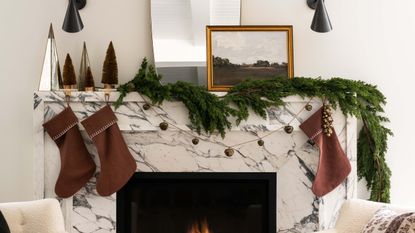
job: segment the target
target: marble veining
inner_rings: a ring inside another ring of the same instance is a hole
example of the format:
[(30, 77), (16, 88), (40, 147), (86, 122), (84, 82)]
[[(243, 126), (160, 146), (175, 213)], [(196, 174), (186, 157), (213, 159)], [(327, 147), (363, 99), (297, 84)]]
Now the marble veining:
[[(356, 193), (356, 119), (346, 117), (339, 111), (334, 112), (334, 125), (340, 141), (352, 165), (353, 171), (345, 182), (326, 196), (318, 198), (310, 191), (318, 165), (318, 149), (307, 143), (307, 136), (297, 127), (304, 121), (322, 104), (319, 100), (311, 100), (314, 110), (310, 112), (304, 111), (291, 122), (295, 132), (289, 135), (282, 131), (276, 132), (264, 139), (265, 145), (260, 147), (254, 142), (236, 147), (235, 155), (229, 159), (223, 152), (227, 146), (237, 144), (243, 141), (253, 140), (287, 124), (309, 100), (298, 97), (290, 97), (285, 100), (286, 104), (281, 107), (268, 108), (266, 120), (253, 114), (248, 120), (232, 128), (223, 140), (219, 135), (201, 135), (199, 145), (192, 145), (193, 136), (189, 134), (191, 126), (187, 117), (187, 109), (179, 102), (165, 102), (162, 106), (154, 107), (155, 111), (146, 111), (141, 108), (145, 100), (137, 94), (129, 94), (125, 99), (125, 103), (115, 112), (124, 138), (138, 166), (137, 172), (277, 172), (277, 233), (294, 232), (311, 232), (333, 226), (342, 203), (346, 199), (354, 197)], [(95, 187), (96, 181), (99, 177), (100, 166), (96, 149), (80, 125), (87, 147), (97, 166), (97, 172), (87, 185), (71, 198), (61, 200), (66, 226), (69, 232), (80, 233), (96, 232), (101, 233), (116, 232), (116, 195), (102, 197), (97, 194)], [(35, 176), (35, 194), (38, 198), (55, 197), (54, 187), (60, 166), (59, 150), (43, 129), (42, 124), (60, 112), (67, 105), (62, 92), (35, 92), (34, 98)], [(104, 93), (97, 93), (73, 92), (70, 105), (80, 121), (91, 115), (105, 105)], [(171, 127), (166, 131), (160, 131), (158, 125), (161, 121), (158, 115), (162, 115), (167, 121), (172, 122), (188, 133), (181, 132)], [(115, 101), (119, 94), (114, 92), (110, 96), (110, 102)]]

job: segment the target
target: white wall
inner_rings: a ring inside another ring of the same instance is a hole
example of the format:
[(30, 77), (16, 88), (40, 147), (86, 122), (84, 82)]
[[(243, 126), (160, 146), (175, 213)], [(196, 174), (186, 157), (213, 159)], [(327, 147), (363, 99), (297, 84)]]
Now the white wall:
[(389, 126), (393, 129), (395, 136), (390, 140), (388, 156), (388, 162), (392, 170), (392, 202), (398, 204), (406, 204), (415, 205), (415, 187), (412, 180), (415, 176), (415, 156), (412, 151), (414, 140), (412, 134), (415, 128), (411, 121), (415, 113), (413, 101), (415, 56), (415, 1), (409, 0), (388, 1), (384, 0), (326, 0), (326, 5), (330, 14), (334, 30), (327, 34), (318, 34), (309, 30), (313, 12), (304, 4), (305, 0), (245, 0), (242, 9), (242, 22), (246, 24), (294, 24), (295, 76), (330, 77), (337, 76), (347, 78), (358, 79), (378, 85), (388, 99), (386, 111), (392, 122)]
[(33, 91), (37, 90), (46, 45), (49, 23), (53, 22), (61, 64), (63, 64), (66, 53), (70, 53), (77, 71), (79, 67), (82, 47), (82, 42), (86, 40), (95, 81), (99, 83), (104, 56), (109, 42), (113, 40), (117, 55), (119, 67), (119, 76), (120, 82), (124, 82), (132, 78), (136, 72), (143, 57), (152, 57), (151, 35), (150, 28), (150, 8), (148, 0), (88, 0), (87, 6), (80, 12), (85, 26), (82, 32), (75, 34), (64, 33), (61, 28), (65, 14), (68, 0), (44, 0), (40, 1), (26, 0), (16, 0), (12, 1), (0, 0), (0, 27), (1, 31), (0, 42), (0, 104), (1, 108), (0, 133), (0, 201), (15, 201), (32, 199), (32, 179), (33, 175), (32, 162), (32, 109)]
[[(390, 126), (394, 131), (395, 137), (391, 139), (388, 160), (393, 173), (392, 182), (392, 202), (399, 204), (408, 204), (415, 205), (413, 178), (415, 174), (415, 156), (411, 154), (413, 139), (412, 132), (415, 128), (410, 121), (414, 112), (412, 102), (413, 81), (415, 58), (415, 2), (411, 0), (398, 0), (393, 2), (384, 0), (326, 0), (327, 5), (334, 28), (333, 32), (326, 34), (316, 34), (309, 29), (313, 13), (305, 4), (305, 0), (242, 0), (242, 23), (247, 24), (294, 24), (295, 56), (295, 76), (329, 77), (336, 76), (363, 80), (378, 85), (388, 98), (387, 112), (392, 122)], [(152, 51), (150, 29), (149, 0), (89, 0), (87, 6), (80, 12), (86, 28), (79, 34), (67, 34), (60, 30), (66, 8), (67, 0), (46, 0), (38, 1), (20, 0), (12, 1), (0, 0), (0, 27), (1, 31), (0, 44), (0, 102), (3, 109), (0, 123), (1, 133), (0, 140), (2, 151), (0, 155), (0, 201), (14, 201), (31, 199), (32, 182), (32, 97), (39, 79), (49, 22), (53, 22), (60, 56), (62, 63), (66, 52), (70, 52), (78, 70), (82, 42), (86, 39), (95, 77), (98, 82), (106, 48), (110, 40), (114, 41), (118, 59), (121, 83), (133, 77), (143, 56), (152, 57)]]

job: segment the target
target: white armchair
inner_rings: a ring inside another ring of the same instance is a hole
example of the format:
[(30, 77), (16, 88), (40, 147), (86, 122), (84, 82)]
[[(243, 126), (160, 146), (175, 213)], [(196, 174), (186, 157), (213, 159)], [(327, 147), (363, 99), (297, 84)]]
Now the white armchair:
[(56, 199), (45, 199), (43, 200), (32, 201), (26, 202), (4, 203), (0, 204), (0, 209), (4, 216), (9, 226), (11, 233), (66, 233), (65, 228), (64, 222), (61, 210), (59, 203)]
[(404, 208), (388, 204), (374, 202), (362, 200), (355, 199), (349, 200), (344, 203), (340, 212), (340, 214), (334, 229), (327, 230), (318, 232), (321, 233), (361, 233), (364, 227), (373, 216), (376, 211), (383, 206), (387, 206), (398, 213), (407, 212), (411, 212), (415, 211), (415, 209)]

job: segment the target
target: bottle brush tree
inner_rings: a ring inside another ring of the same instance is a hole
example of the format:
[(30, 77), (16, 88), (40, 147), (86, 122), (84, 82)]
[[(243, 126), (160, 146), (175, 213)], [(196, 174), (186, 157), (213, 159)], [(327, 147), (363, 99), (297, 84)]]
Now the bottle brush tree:
[(112, 86), (118, 84), (118, 68), (115, 51), (113, 45), (112, 41), (111, 41), (107, 50), (106, 55), (106, 56), (103, 67), (102, 81), (100, 81), (104, 84), (107, 84)]
[(73, 86), (77, 84), (76, 79), (75, 70), (73, 65), (72, 60), (69, 54), (67, 54), (64, 65), (63, 72), (63, 84), (65, 89), (72, 89)]
[(92, 91), (94, 90), (95, 85), (91, 69), (88, 65), (86, 76), (85, 79), (85, 88), (86, 88)]

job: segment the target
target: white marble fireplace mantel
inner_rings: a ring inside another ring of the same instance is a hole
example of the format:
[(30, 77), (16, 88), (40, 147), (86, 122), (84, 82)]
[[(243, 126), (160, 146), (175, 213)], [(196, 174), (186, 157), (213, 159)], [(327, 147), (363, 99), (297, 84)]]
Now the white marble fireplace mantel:
[[(287, 124), (308, 100), (294, 96), (285, 99), (286, 105), (280, 108), (274, 107), (268, 109), (267, 119), (251, 114), (250, 118), (228, 132), (224, 140), (218, 134), (208, 137), (202, 136), (199, 145), (192, 145), (192, 137), (171, 127), (166, 131), (161, 131), (158, 126), (161, 121), (152, 111), (146, 111), (142, 109), (144, 101), (138, 94), (133, 93), (126, 96), (124, 103), (116, 112), (118, 123), (128, 146), (138, 165), (138, 171), (153, 172), (277, 172), (277, 232), (312, 232), (333, 225), (342, 202), (346, 199), (356, 196), (356, 118), (347, 118), (339, 111), (334, 112), (334, 126), (338, 134), (340, 142), (352, 165), (352, 172), (344, 183), (323, 198), (318, 198), (310, 191), (318, 163), (318, 150), (307, 143), (307, 136), (297, 127), (321, 106), (321, 100), (312, 100), (313, 110), (309, 112), (304, 111), (291, 124), (294, 128), (294, 132), (288, 136), (284, 131), (275, 133), (264, 139), (265, 147), (259, 147), (256, 142), (238, 147), (233, 157), (227, 158), (223, 152), (226, 146), (257, 138), (257, 136)], [(44, 131), (42, 124), (50, 119), (66, 106), (63, 92), (35, 92), (34, 97), (34, 128), (35, 194), (36, 198), (55, 197), (54, 187), (60, 167), (59, 151), (55, 144)], [(95, 190), (95, 176), (87, 185), (71, 198), (61, 200), (63, 212), (65, 216), (67, 231), (77, 233), (97, 232), (102, 233), (116, 232), (116, 194), (109, 197), (100, 197)], [(90, 116), (105, 104), (103, 92), (73, 92), (70, 105), (80, 120)], [(154, 107), (156, 111), (184, 130), (190, 130), (187, 109), (179, 102), (165, 102), (161, 107)], [(81, 128), (88, 149), (98, 164), (98, 159), (95, 147)], [(110, 101), (115, 101), (119, 94), (115, 92), (110, 95)]]

